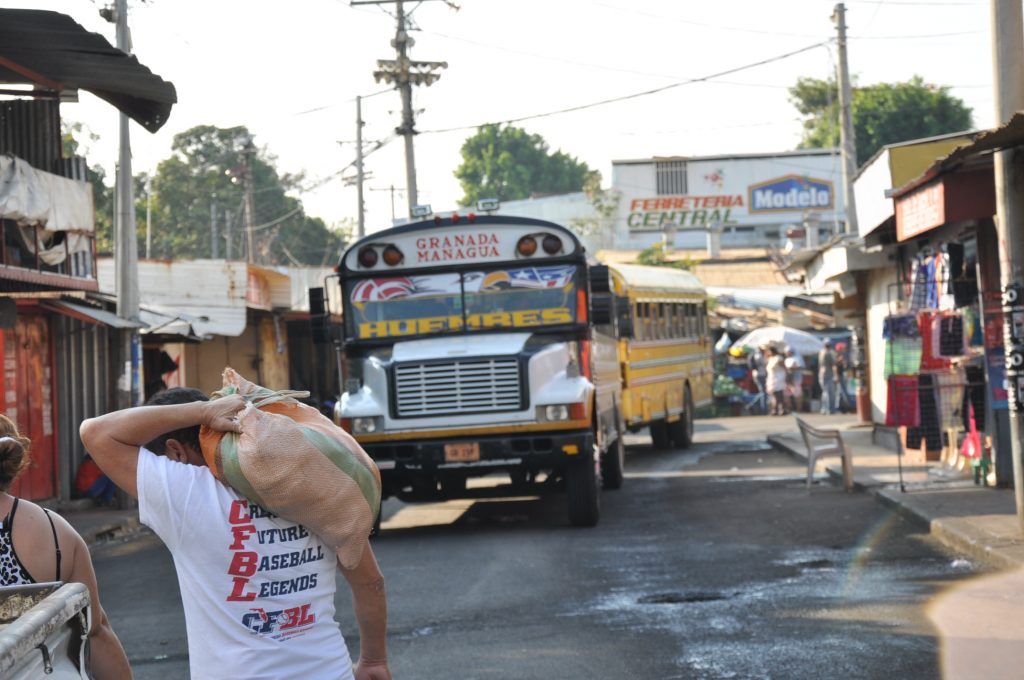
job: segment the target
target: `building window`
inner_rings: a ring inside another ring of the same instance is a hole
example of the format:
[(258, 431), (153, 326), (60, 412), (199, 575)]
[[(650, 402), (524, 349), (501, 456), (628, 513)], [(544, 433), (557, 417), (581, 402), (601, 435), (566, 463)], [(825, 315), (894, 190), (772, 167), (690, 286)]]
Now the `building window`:
[(658, 195), (683, 195), (687, 194), (686, 161), (655, 162), (656, 170), (656, 189)]

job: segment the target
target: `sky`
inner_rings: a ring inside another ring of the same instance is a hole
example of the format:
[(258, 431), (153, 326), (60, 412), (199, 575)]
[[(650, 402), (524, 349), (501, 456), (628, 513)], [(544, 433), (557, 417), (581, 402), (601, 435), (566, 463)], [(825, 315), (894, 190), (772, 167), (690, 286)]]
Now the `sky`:
[[(832, 0), (431, 0), (404, 2), (413, 23), (411, 59), (448, 62), (436, 84), (414, 88), (416, 122), (415, 155), (419, 201), (439, 212), (452, 210), (463, 193), (453, 173), (461, 162), (460, 147), (479, 124), (511, 121), (600, 172), (608, 186), (612, 160), (785, 151), (797, 147), (803, 127), (787, 91), (800, 77), (829, 78), (837, 62)], [(178, 99), (166, 125), (154, 135), (132, 122), (133, 172), (150, 172), (171, 153), (172, 136), (196, 125), (247, 126), (259, 147), (276, 158), (279, 172), (305, 174), (301, 198), (307, 212), (332, 224), (356, 215), (356, 188), (343, 184), (342, 175), (354, 175), (356, 118), (355, 97), (363, 97), (364, 143), (388, 142), (366, 158), (366, 231), (390, 227), (393, 208), (399, 218), (406, 212), (404, 144), (394, 133), (401, 107), (398, 92), (373, 80), (377, 60), (394, 58), (394, 5), (353, 5), (347, 0), (128, 0), (134, 53), (144, 65), (176, 86)], [(856, 85), (905, 81), (918, 74), (928, 83), (945, 86), (973, 110), (975, 129), (995, 126), (989, 0), (847, 0), (848, 66)], [(64, 120), (81, 122), (100, 139), (86, 144), (89, 162), (103, 166), (112, 179), (117, 155), (118, 113), (109, 105), (83, 91), (79, 103), (62, 105)], [(115, 43), (114, 27), (98, 16), (103, 0), (5, 1), (4, 6), (60, 11)]]

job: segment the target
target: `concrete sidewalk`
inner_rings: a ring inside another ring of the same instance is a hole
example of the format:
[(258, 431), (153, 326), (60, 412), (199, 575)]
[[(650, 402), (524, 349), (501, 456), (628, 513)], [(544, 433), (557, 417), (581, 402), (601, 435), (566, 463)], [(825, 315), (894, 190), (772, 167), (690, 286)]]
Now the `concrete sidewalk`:
[[(909, 466), (904, 459), (902, 466), (896, 452), (872, 443), (872, 426), (862, 426), (854, 416), (823, 416), (800, 414), (810, 425), (822, 429), (838, 429), (848, 450), (852, 453), (855, 489), (873, 493), (883, 502), (928, 525), (932, 534), (954, 550), (1001, 568), (1024, 566), (1024, 532), (1017, 517), (1013, 489), (987, 487), (975, 484), (970, 468), (963, 472), (937, 460)], [(774, 446), (806, 462), (808, 452), (794, 420), (790, 418), (793, 430), (767, 435), (767, 439)], [(837, 484), (842, 482), (842, 471), (839, 457), (829, 457), (817, 463), (816, 472), (825, 471)]]

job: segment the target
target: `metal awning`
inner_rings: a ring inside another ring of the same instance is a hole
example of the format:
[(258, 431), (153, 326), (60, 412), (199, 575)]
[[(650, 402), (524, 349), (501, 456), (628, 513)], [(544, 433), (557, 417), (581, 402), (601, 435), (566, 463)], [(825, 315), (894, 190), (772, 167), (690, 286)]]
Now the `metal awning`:
[(151, 132), (156, 132), (168, 119), (172, 106), (177, 100), (174, 86), (153, 73), (134, 57), (115, 48), (102, 36), (88, 31), (68, 16), (57, 12), (38, 10), (0, 9), (0, 82), (38, 85), (53, 90), (76, 88), (88, 91), (111, 104)]
[(43, 307), (76, 319), (90, 323), (96, 323), (116, 328), (142, 328), (144, 324), (122, 318), (111, 312), (102, 309), (60, 300), (47, 300), (42, 303)]

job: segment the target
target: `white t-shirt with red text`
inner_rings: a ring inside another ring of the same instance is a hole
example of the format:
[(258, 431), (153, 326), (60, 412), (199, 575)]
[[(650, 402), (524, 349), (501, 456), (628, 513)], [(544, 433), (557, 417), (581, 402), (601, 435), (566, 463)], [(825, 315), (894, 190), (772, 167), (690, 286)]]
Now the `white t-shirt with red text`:
[(336, 556), (320, 539), (300, 525), (279, 517), (248, 501), (215, 479), (209, 469), (173, 461), (144, 449), (140, 450), (137, 478), (140, 519), (164, 541), (173, 557), (184, 607), (192, 680), (228, 680), (235, 678), (275, 680), (288, 677), (321, 680), (352, 680), (352, 662), (335, 617)]

